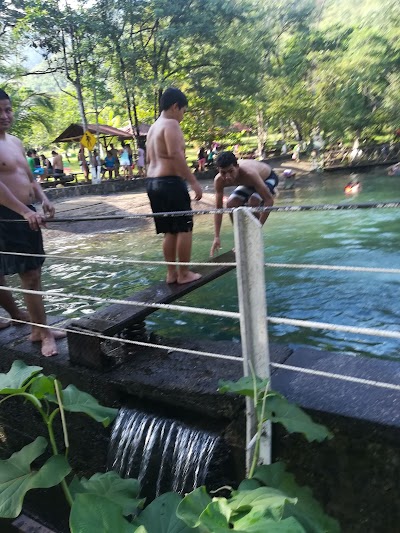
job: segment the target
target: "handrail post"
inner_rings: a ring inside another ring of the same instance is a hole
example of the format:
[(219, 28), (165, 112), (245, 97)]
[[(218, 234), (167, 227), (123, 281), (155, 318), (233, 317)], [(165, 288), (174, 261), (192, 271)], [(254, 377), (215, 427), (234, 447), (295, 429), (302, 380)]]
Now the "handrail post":
[[(264, 258), (264, 250), (262, 232), (262, 226), (259, 221), (251, 212), (249, 208), (241, 207), (233, 211), (236, 262), (237, 266), (237, 283), (239, 303), (241, 337), (244, 373), (245, 376), (251, 375), (250, 362), (257, 377), (270, 378), (268, 333), (267, 328), (267, 310), (265, 285)], [(246, 398), (246, 468), (248, 474), (252, 458), (252, 452), (250, 444), (257, 432), (257, 421), (252, 398)], [(260, 448), (260, 461), (268, 465), (271, 461), (271, 439), (270, 424), (268, 424), (261, 439)]]

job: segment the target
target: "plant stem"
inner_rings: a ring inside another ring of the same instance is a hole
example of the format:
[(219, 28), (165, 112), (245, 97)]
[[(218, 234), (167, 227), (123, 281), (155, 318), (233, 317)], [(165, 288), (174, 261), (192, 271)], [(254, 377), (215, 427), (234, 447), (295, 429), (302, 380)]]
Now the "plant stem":
[(68, 456), (69, 446), (69, 441), (67, 427), (65, 417), (64, 407), (63, 406), (61, 393), (57, 379), (56, 381), (55, 379), (54, 384), (56, 393), (59, 406), (62, 425), (64, 438), (65, 451), (65, 455), (66, 457)]
[[(258, 463), (260, 450), (260, 444), (262, 435), (265, 413), (266, 400), (268, 393), (268, 385), (264, 391), (262, 402), (261, 414), (258, 418), (257, 434), (256, 440), (251, 467), (248, 476), (250, 480), (253, 476)], [(257, 406), (258, 402), (258, 397), (255, 405)], [(257, 407), (255, 408), (256, 412), (257, 415)]]
[[(49, 438), (54, 455), (58, 455), (58, 451), (52, 424), (56, 414), (60, 411), (57, 407), (51, 414), (47, 419), (46, 423), (48, 431)], [(67, 501), (71, 508), (73, 503), (73, 499), (68, 486), (64, 478), (60, 483)]]

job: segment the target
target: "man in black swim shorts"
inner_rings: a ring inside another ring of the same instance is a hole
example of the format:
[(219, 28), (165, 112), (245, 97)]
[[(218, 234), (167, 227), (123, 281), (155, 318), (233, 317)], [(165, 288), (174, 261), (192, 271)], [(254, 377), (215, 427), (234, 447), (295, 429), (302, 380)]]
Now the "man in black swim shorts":
[[(226, 208), (233, 208), (245, 205), (251, 207), (272, 206), (274, 202), (275, 189), (278, 184), (278, 177), (269, 165), (265, 162), (248, 159), (249, 160), (237, 160), (236, 156), (231, 152), (226, 151), (219, 154), (217, 158), (216, 163), (219, 172), (214, 180), (215, 198), (215, 207), (219, 209), (223, 208), (224, 188), (234, 186), (236, 187), (229, 197), (226, 204)], [(221, 247), (220, 234), (222, 222), (222, 214), (214, 214), (214, 220), (215, 234), (210, 253), (211, 258)], [(255, 213), (261, 224), (264, 224), (269, 215), (268, 211), (260, 213)]]
[[(195, 200), (200, 200), (202, 196), (202, 189), (186, 163), (184, 138), (179, 124), (182, 120), (188, 103), (185, 95), (179, 90), (175, 88), (169, 88), (162, 95), (160, 101), (160, 116), (150, 129), (147, 136), (147, 161), (148, 165), (146, 182), (146, 186), (153, 213), (168, 213), (180, 211), (187, 212), (181, 216), (167, 216), (163, 215), (155, 216), (155, 224), (157, 233), (164, 233), (163, 252), (165, 261), (170, 263), (181, 262), (190, 262), (192, 242), (192, 236), (193, 222), (191, 212), (191, 203), (187, 187), (188, 182), (195, 193)], [(167, 283), (175, 283), (182, 284), (192, 282), (200, 278), (200, 274), (190, 271), (187, 265), (167, 265)]]
[[(10, 97), (0, 88), (0, 253), (0, 286), (5, 286), (5, 275), (18, 274), (21, 280), (22, 289), (41, 291), (41, 267), (45, 258), (5, 254), (1, 252), (12, 252), (24, 254), (44, 254), (40, 228), (45, 224), (46, 217), (54, 217), (54, 208), (43, 192), (39, 183), (35, 180), (26, 160), (21, 140), (7, 133), (13, 122), (13, 113)], [(25, 293), (24, 297), (28, 313), (18, 307), (10, 291), (0, 290), (0, 304), (10, 315), (12, 319), (32, 322), (39, 325), (33, 326), (30, 341), (41, 343), (41, 352), (45, 357), (57, 354), (56, 338), (65, 337), (65, 333), (46, 328), (46, 318), (42, 295)], [(44, 215), (37, 213), (32, 205), (34, 201), (41, 201)], [(1, 321), (0, 329), (8, 326), (9, 322)]]

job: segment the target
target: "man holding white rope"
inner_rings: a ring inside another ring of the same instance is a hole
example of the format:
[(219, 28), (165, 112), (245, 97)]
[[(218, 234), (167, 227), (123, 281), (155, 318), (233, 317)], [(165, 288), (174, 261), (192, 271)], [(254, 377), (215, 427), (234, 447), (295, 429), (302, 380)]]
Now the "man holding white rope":
[[(45, 226), (46, 219), (54, 216), (55, 210), (34, 178), (28, 166), (21, 140), (7, 133), (13, 122), (13, 112), (10, 97), (0, 88), (0, 220), (10, 220), (0, 223), (0, 251), (44, 255), (42, 236), (40, 228)], [(5, 286), (5, 275), (18, 274), (21, 280), (22, 289), (41, 291), (41, 268), (45, 257), (35, 257), (0, 254), (0, 285)], [(20, 309), (9, 291), (0, 290), (0, 305), (10, 314), (11, 318), (46, 325), (46, 317), (42, 295), (24, 294), (27, 311)], [(32, 325), (31, 342), (41, 342), (41, 352), (43, 356), (57, 355), (56, 339), (65, 337), (65, 333), (58, 331), (52, 332), (50, 329)], [(32, 204), (35, 201), (41, 201), (44, 214), (37, 213)], [(10, 325), (11, 321), (1, 321), (0, 330)]]

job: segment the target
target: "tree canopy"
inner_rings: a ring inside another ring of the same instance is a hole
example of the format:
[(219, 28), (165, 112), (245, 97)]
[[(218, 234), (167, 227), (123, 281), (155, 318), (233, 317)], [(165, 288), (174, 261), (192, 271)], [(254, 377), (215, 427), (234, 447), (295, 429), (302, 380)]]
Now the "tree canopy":
[[(134, 129), (142, 121), (151, 123), (158, 115), (158, 99), (163, 89), (171, 85), (180, 87), (189, 97), (189, 112), (183, 126), (190, 139), (203, 144), (227, 132), (233, 123), (240, 122), (262, 132), (266, 127), (297, 139), (307, 139), (317, 127), (331, 140), (349, 140), (357, 136), (368, 138), (390, 137), (400, 126), (400, 20), (396, 0), (363, 0), (357, 4), (341, 0), (229, 0), (94, 0), (89, 3), (78, 0), (0, 0), (0, 84), (13, 94), (20, 119), (14, 129), (26, 141), (39, 143), (44, 146), (72, 121), (93, 122), (96, 115), (100, 121), (116, 126), (130, 124)], [(42, 56), (42, 61), (28, 70), (24, 57), (30, 47)]]

